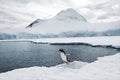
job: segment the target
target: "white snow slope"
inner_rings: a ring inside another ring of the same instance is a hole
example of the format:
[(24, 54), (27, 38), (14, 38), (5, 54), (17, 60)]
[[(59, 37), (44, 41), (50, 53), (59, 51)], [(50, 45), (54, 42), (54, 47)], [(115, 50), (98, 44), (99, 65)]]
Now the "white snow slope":
[(4, 73), (1, 73), (0, 76), (0, 80), (120, 80), (120, 53), (117, 54), (109, 56), (105, 56), (105, 57), (98, 58), (98, 60), (92, 63), (88, 63), (77, 61), (71, 62), (69, 65), (63, 64), (51, 67), (32, 67), (28, 68), (18, 69)]
[(110, 30), (114, 29), (118, 29), (120, 28), (119, 24), (120, 26), (120, 21), (113, 22), (103, 23), (88, 23), (86, 19), (81, 15), (74, 10), (72, 9), (65, 9), (67, 10), (63, 10), (60, 12), (54, 17), (48, 20), (46, 20), (42, 21), (42, 20), (37, 23), (34, 23), (31, 28), (28, 28), (24, 31), (31, 33), (51, 33), (55, 34), (64, 32), (73, 31), (95, 31), (97, 32)]

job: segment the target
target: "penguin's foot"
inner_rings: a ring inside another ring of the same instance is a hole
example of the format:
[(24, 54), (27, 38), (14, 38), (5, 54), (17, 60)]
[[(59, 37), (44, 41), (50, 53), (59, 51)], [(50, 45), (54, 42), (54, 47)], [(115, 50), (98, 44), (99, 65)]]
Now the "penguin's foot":
[(68, 60), (67, 62), (64, 63), (69, 64)]

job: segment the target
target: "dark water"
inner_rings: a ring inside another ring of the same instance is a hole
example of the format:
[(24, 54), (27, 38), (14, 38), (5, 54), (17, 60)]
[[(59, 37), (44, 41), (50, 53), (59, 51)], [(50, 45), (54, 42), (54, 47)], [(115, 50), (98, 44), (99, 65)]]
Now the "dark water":
[(10, 70), (15, 69), (26, 67), (39, 66), (52, 66), (63, 63), (59, 55), (58, 49), (61, 48), (65, 49), (66, 52), (72, 54), (69, 56), (69, 60), (71, 61), (78, 60), (86, 62), (92, 62), (96, 60), (98, 56), (99, 57), (108, 55), (112, 55), (118, 52), (116, 49), (104, 48), (98, 47), (94, 47), (82, 45), (57, 45), (41, 44), (36, 44), (29, 42), (0, 42), (0, 72), (5, 72)]

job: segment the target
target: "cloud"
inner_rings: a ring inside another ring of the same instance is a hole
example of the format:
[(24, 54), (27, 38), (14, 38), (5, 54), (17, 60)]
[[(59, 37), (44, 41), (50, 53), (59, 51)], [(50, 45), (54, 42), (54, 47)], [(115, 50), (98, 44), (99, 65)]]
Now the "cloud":
[[(87, 11), (86, 12), (82, 14), (85, 15), (90, 22), (103, 22), (104, 21), (105, 22), (105, 20), (107, 21), (106, 22), (109, 21), (107, 20), (106, 19), (110, 19), (112, 18), (110, 17), (114, 17), (114, 21), (115, 20), (116, 16), (120, 16), (120, 1), (118, 0), (103, 0), (99, 1), (95, 0), (96, 1), (92, 0), (90, 1), (94, 1), (89, 4), (79, 9), (80, 13), (81, 12)], [(116, 19), (117, 21), (118, 19), (119, 18)]]
[(98, 16), (97, 19), (106, 19), (110, 17), (107, 16), (101, 15), (103, 16)]
[[(46, 18), (50, 18), (56, 15), (61, 10), (68, 8), (73, 8), (75, 9), (82, 15), (90, 22), (100, 22), (104, 20), (105, 21), (107, 19), (111, 19), (111, 17), (115, 17), (114, 18), (115, 21), (116, 16), (120, 17), (120, 0), (0, 0), (0, 9), (3, 10), (4, 10), (15, 13), (22, 15), (26, 15), (26, 16), (34, 18), (32, 19), (40, 18), (44, 19)], [(117, 21), (118, 19), (118, 18), (116, 19)], [(2, 9), (3, 8), (5, 9)]]

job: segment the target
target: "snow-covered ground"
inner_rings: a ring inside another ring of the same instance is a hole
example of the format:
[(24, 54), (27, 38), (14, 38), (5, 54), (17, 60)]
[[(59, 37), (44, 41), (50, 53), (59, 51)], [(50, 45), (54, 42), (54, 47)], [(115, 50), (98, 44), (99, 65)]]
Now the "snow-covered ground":
[(1, 73), (0, 76), (0, 80), (120, 80), (120, 53), (117, 53), (117, 54), (109, 56), (105, 56), (105, 57), (98, 58), (98, 60), (92, 63), (89, 63), (77, 61), (71, 62), (69, 65), (65, 64), (61, 64), (56, 66), (50, 67), (36, 67), (38, 66), (34, 67), (18, 69), (4, 73)]
[(1, 41), (31, 41), (37, 43), (86, 43), (94, 45), (111, 45), (116, 47), (120, 47), (120, 43), (119, 39), (120, 41), (120, 36), (107, 36), (103, 37), (81, 37), (67, 38), (49, 38), (35, 39), (25, 39), (11, 40), (0, 40)]
[(94, 45), (109, 45), (116, 46), (116, 47), (120, 46), (120, 42), (119, 39), (120, 41), (120, 36), (110, 36), (108, 37), (83, 37), (69, 38), (52, 38), (38, 39), (31, 39), (30, 41), (36, 42), (37, 43), (41, 42), (48, 43), (88, 43)]

